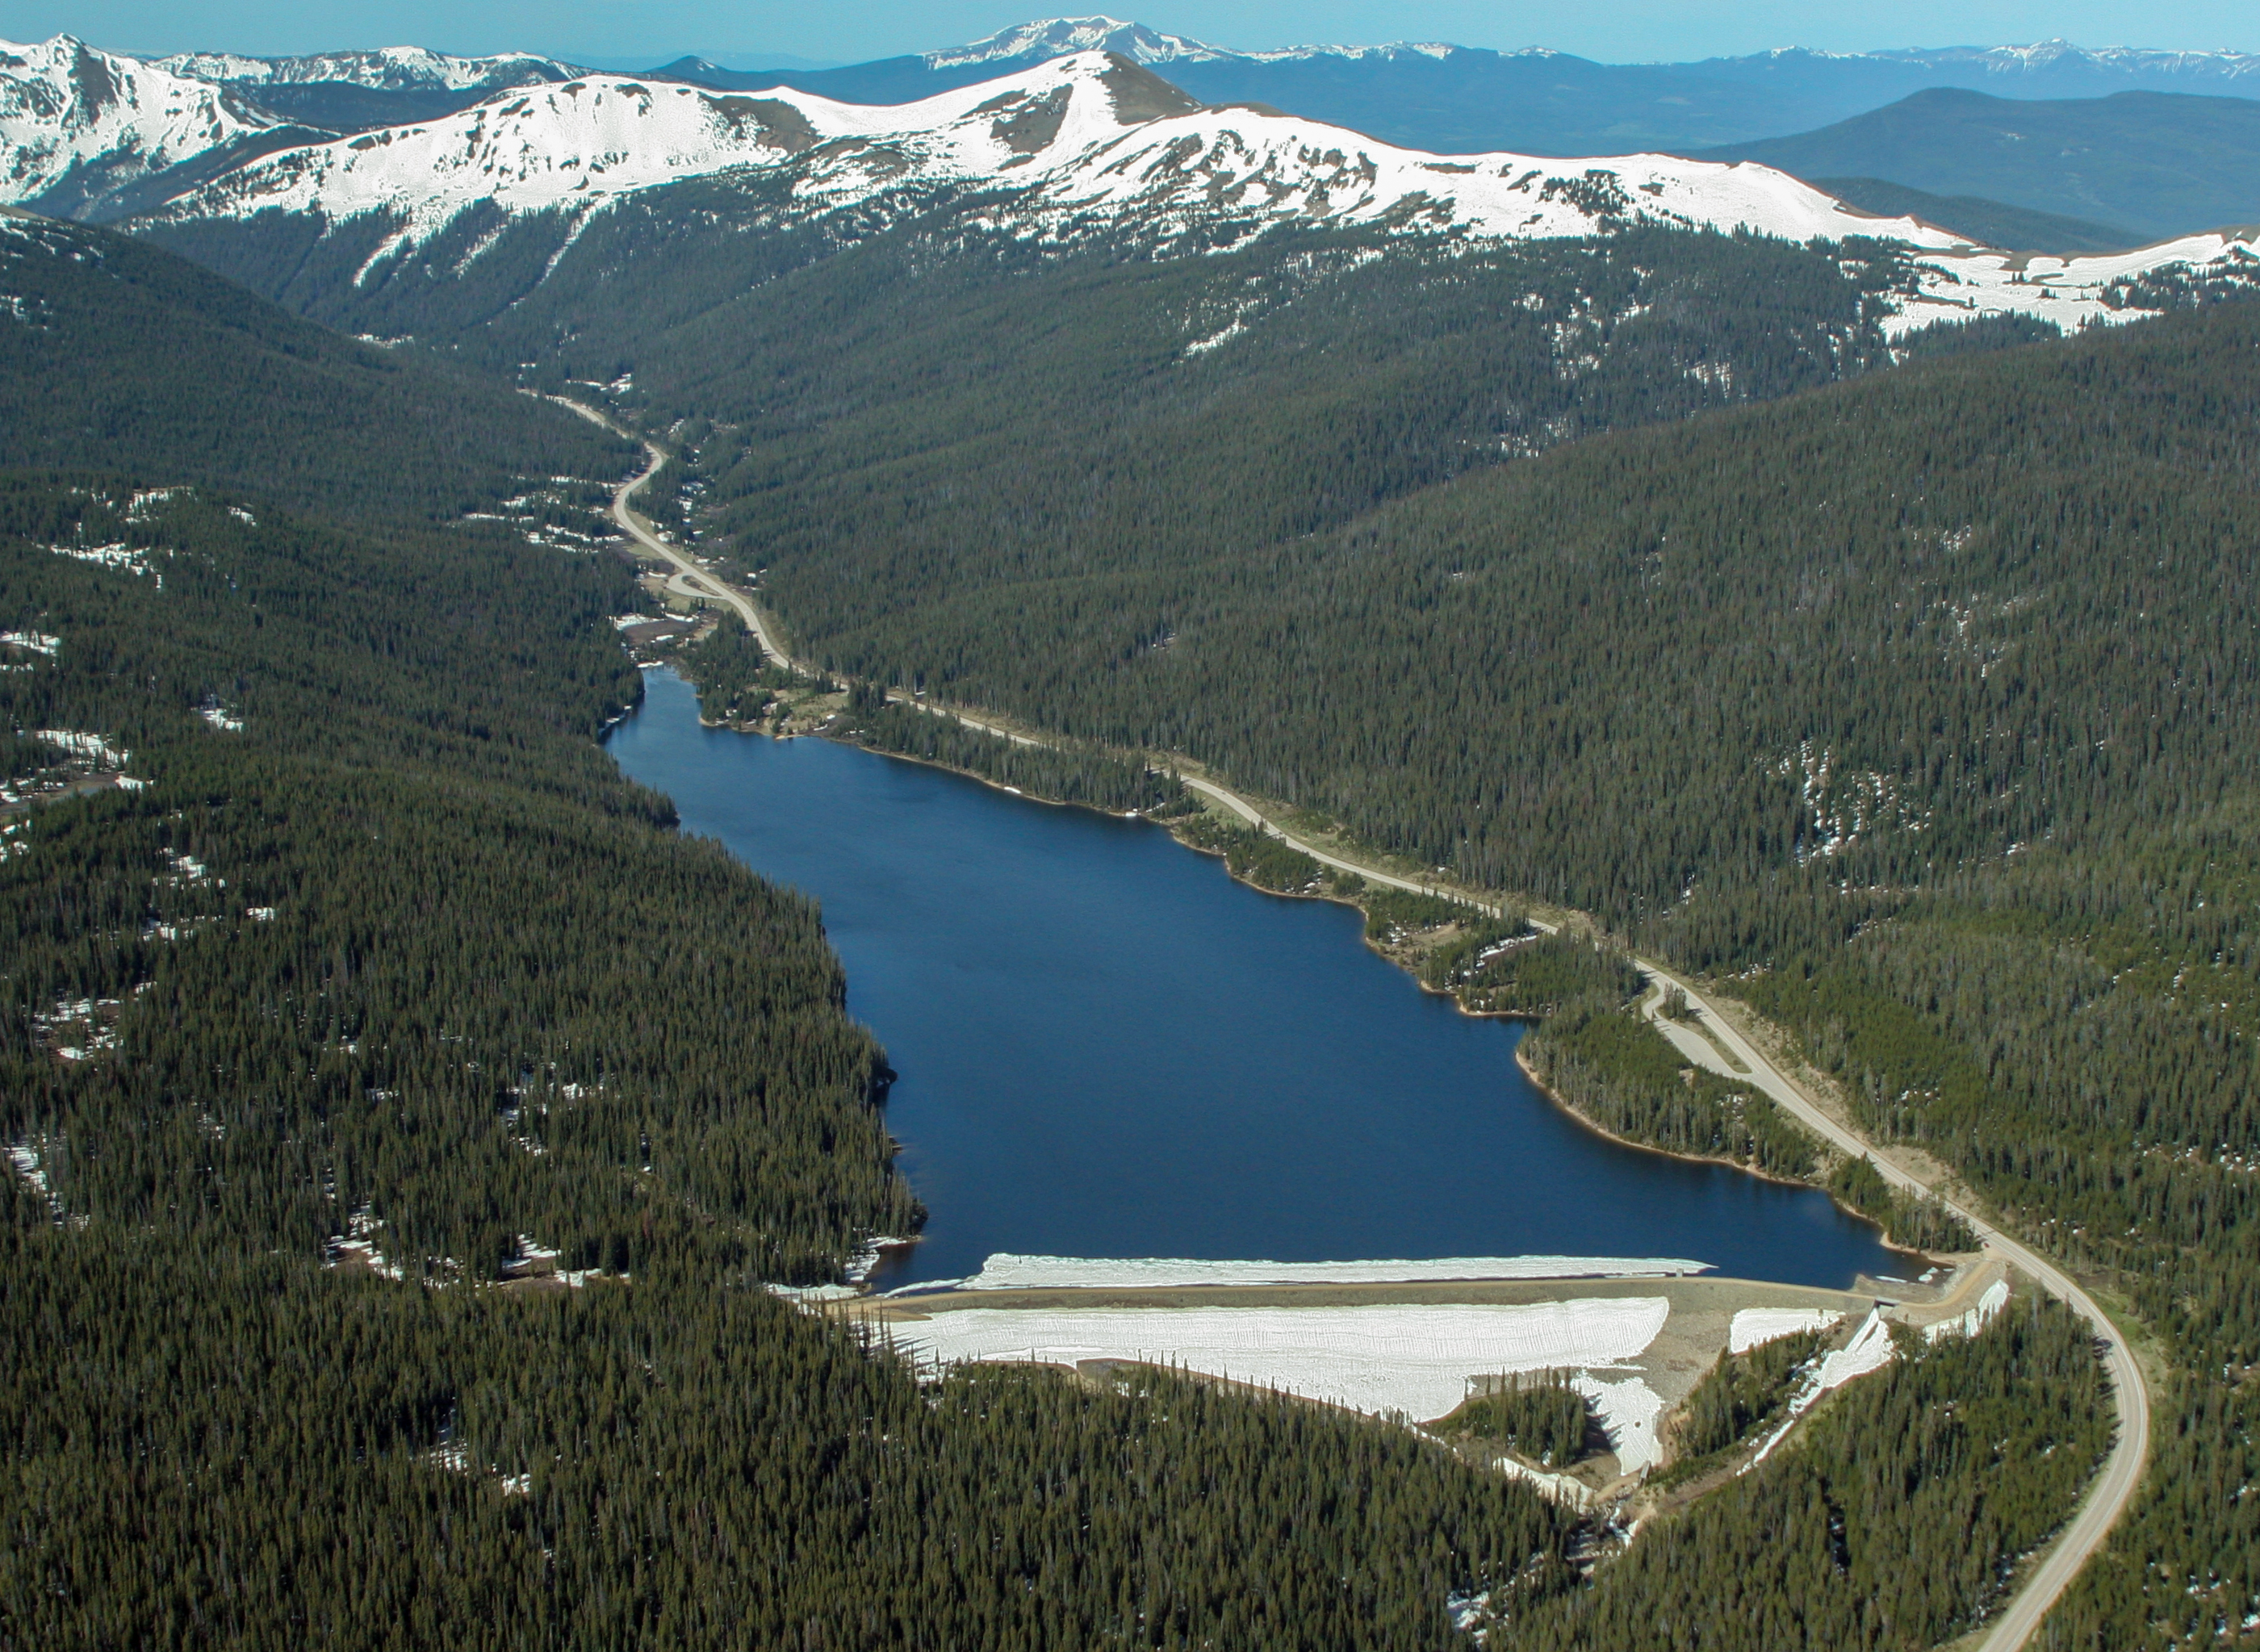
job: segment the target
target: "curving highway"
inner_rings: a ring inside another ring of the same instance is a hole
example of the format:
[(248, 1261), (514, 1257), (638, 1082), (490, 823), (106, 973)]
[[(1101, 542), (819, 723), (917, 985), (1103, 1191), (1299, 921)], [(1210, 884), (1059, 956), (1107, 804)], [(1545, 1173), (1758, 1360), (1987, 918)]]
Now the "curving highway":
[[(1869, 1159), (1890, 1184), (1934, 1198), (1970, 1224), (1985, 1251), (2023, 1272), (2088, 1321), (2095, 1332), (2112, 1386), (2119, 1427), (2109, 1454), (2074, 1515), (1979, 1642), (1980, 1652), (2020, 1652), (2085, 1563), (2098, 1551), (2139, 1490), (2149, 1446), (2149, 1394), (2141, 1367), (2117, 1327), (2084, 1290), (2054, 1263), (1981, 1219), (1942, 1191), (1877, 1153), (1871, 1143), (1827, 1112), (1714, 1009), (1697, 988), (1658, 962), (1636, 956), (1634, 961), (1656, 988), (1642, 1010), (1660, 1031), (1694, 1063), (1757, 1088), (1830, 1145), (1851, 1156)], [(1290, 834), (1236, 794), (1212, 782), (1187, 778), (1184, 783), (1317, 861), (1391, 887), (1442, 895), (1489, 912), (1497, 910), (1469, 898), (1341, 859)], [(1658, 1011), (1666, 986), (1679, 986), (1688, 1004), (1746, 1069), (1739, 1072), (1703, 1034), (1663, 1017)], [(1533, 926), (1552, 933), (1558, 926), (1533, 919)]]
[[(1654, 960), (1634, 957), (1656, 989), (1642, 1011), (1664, 1036), (1697, 1064), (1755, 1086), (1836, 1150), (1870, 1161), (1891, 1185), (1937, 1200), (1970, 1225), (1986, 1251), (2026, 1274), (2087, 1320), (2094, 1329), (2112, 1385), (2120, 1425), (2109, 1454), (2071, 1520), (1992, 1624), (1979, 1652), (2020, 1652), (2083, 1564), (2099, 1549), (2138, 1491), (2149, 1448), (2149, 1395), (2142, 1370), (2118, 1329), (2089, 1295), (2052, 1262), (1985, 1221), (1939, 1189), (1883, 1156), (1858, 1133), (1832, 1116), (1717, 1011), (1695, 987)], [(752, 601), (660, 536), (629, 503), (667, 461), (662, 449), (647, 440), (649, 463), (615, 492), (611, 514), (638, 544), (674, 565), (677, 589), (726, 604), (740, 615), (766, 654), (797, 669)], [(1464, 895), (1341, 858), (1291, 835), (1236, 792), (1209, 780), (1184, 776), (1185, 784), (1324, 865), (1385, 886), (1445, 897), (1491, 912), (1498, 910)], [(1677, 986), (1717, 1039), (1747, 1069), (1739, 1072), (1702, 1033), (1663, 1017), (1658, 1011), (1666, 986)], [(949, 712), (968, 726), (1026, 744), (1042, 743), (1032, 737)], [(601, 413), (568, 397), (551, 398), (622, 435), (633, 435)], [(940, 714), (942, 711), (894, 690), (890, 697)], [(1559, 926), (1532, 919), (1533, 926), (1552, 933)]]

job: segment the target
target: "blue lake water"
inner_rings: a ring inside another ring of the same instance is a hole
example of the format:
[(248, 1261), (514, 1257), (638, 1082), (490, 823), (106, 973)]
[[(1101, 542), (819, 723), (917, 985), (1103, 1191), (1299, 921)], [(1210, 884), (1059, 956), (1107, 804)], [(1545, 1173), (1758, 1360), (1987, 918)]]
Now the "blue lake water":
[(815, 896), (848, 972), (850, 1011), (881, 1038), (898, 1074), (887, 1110), (911, 1184), (931, 1210), (924, 1241), (888, 1275), (891, 1284), (970, 1274), (991, 1252), (1298, 1261), (1542, 1254), (1695, 1258), (1731, 1275), (1834, 1287), (1898, 1268), (1872, 1228), (1840, 1212), (1824, 1195), (1616, 1145), (1581, 1126), (1533, 1088), (1513, 1061), (1520, 1025), (1466, 1017), (1363, 947), (1354, 910), (1255, 892), (1151, 825), (1027, 801), (955, 775), (813, 739), (783, 742), (701, 727), (689, 686), (663, 670), (647, 675), (647, 704), (611, 732), (607, 746), (626, 774), (673, 797), (685, 831), (716, 837), (757, 873)]

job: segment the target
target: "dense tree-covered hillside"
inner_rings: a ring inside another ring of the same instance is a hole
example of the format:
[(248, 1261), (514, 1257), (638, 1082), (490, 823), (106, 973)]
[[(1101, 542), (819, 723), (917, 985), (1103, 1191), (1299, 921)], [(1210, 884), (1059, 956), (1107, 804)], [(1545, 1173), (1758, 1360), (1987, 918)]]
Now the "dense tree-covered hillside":
[(712, 178), (631, 197), (590, 221), (471, 212), (422, 248), (386, 253), (394, 222), (378, 214), (336, 225), (290, 218), (152, 226), (147, 233), (311, 318), (355, 332), (408, 335), (537, 388), (611, 386), (616, 407), (671, 426), (694, 475), (730, 510), (713, 525), (762, 547), (847, 502), (883, 537), (873, 553), (1013, 533), (1031, 559), (1071, 571), (1126, 556), (1180, 555), (1328, 526), (1409, 489), (1587, 434), (1783, 394), (1889, 361), (1879, 323), (1904, 275), (1899, 254), (1879, 247), (1802, 248), (1758, 238), (1649, 229), (1587, 241), (1478, 247), (1365, 232), (1275, 235), (1196, 258), (1152, 258), (1131, 247), (1063, 253), (999, 235), (973, 203), (877, 202), (864, 223), (784, 224), (776, 180)]
[[(1565, 1527), (1534, 1496), (1383, 1426), (1145, 1377), (1097, 1394), (1057, 1377), (979, 1376), (933, 1392), (761, 1290), (762, 1279), (826, 1276), (862, 1236), (916, 1221), (873, 1099), (881, 1055), (840, 1009), (842, 983), (812, 907), (672, 831), (665, 802), (622, 781), (587, 737), (635, 684), (600, 617), (625, 595), (611, 565), (453, 533), (355, 537), (199, 490), (133, 508), (121, 483), (15, 475), (0, 488), (0, 608), (55, 641), (0, 680), (12, 727), (99, 734), (109, 754), (38, 736), (15, 748), (79, 792), (10, 809), (0, 877), (0, 1133), (15, 1155), (0, 1268), (0, 1644), (95, 1647), (154, 1634), (211, 1645), (752, 1643), (835, 1634), (854, 1644), (1038, 1645), (1112, 1630), (1153, 1643), (1394, 1645), (1444, 1639), (1452, 1592), (1558, 1588)], [(594, 1276), (575, 1290), (483, 1284), (544, 1251)]]
[(883, 1055), (843, 1012), (841, 977), (812, 906), (675, 832), (666, 801), (623, 781), (590, 738), (638, 686), (605, 619), (633, 596), (623, 565), (539, 547), (497, 524), (325, 523), (170, 468), (130, 475), (0, 472), (0, 1646), (196, 1645), (1048, 1645), (1112, 1635), (1162, 1646), (1442, 1643), (1454, 1595), (1563, 1587), (1567, 1526), (1534, 1495), (1388, 1427), (1147, 1374), (1098, 1390), (1053, 1374), (989, 1373), (933, 1388), (764, 1291), (765, 1280), (830, 1277), (862, 1238), (916, 1223), (877, 1103)]
[[(36, 453), (126, 475), (12, 475), (0, 502), (11, 828), (0, 840), (0, 1120), (17, 1173), (4, 1243), (0, 1637), (97, 1645), (152, 1622), (179, 1641), (1059, 1644), (1444, 1644), (1453, 1606), (1505, 1613), (1491, 1645), (1918, 1645), (1962, 1630), (2062, 1513), (2099, 1443), (2093, 1361), (2053, 1310), (1909, 1355), (1832, 1401), (1811, 1436), (1579, 1581), (1584, 1538), (1532, 1494), (1384, 1427), (1165, 1380), (991, 1375), (927, 1389), (758, 1287), (830, 1276), (859, 1239), (915, 1221), (882, 1120), (883, 1055), (848, 1019), (816, 912), (671, 831), (665, 803), (622, 783), (588, 739), (635, 684), (602, 619), (630, 604), (626, 569), (486, 521), (533, 476), (617, 474), (624, 452), (518, 396), (491, 403), (504, 444), (395, 491), (427, 449), (383, 442), (443, 369), (366, 354), (247, 301), (152, 382), (214, 389)], [(902, 240), (830, 251), (741, 232), (722, 194), (668, 225), (599, 224), (580, 276), (540, 288), (539, 225), (487, 265), (524, 290), (447, 288), (436, 263), (273, 265), (305, 308), (393, 305), (476, 363), (597, 381), (683, 446), (712, 504), (692, 511), (833, 668), (1005, 709), (1084, 742), (1065, 768), (1108, 803), (1169, 795), (1101, 750), (1178, 752), (1473, 882), (1591, 911), (1615, 932), (1734, 983), (1844, 1076), (1869, 1126), (1921, 1141), (2049, 1245), (2099, 1270), (2170, 1337), (2182, 1370), (2150, 1500), (2058, 1621), (2068, 1645), (2142, 1645), (2252, 1595), (2248, 1384), (2260, 1321), (2253, 1215), (2250, 544), (2260, 322), (2229, 307), (2129, 334), (1935, 362), (1888, 375), (1871, 297), (1897, 277), (1876, 252), (1677, 235), (1392, 260), (1355, 240), (1277, 245), (1170, 267)], [(1624, 990), (1623, 962), (1550, 946), (1484, 983), (1514, 1006)], [(338, 453), (272, 482), (253, 437), (292, 394), (320, 410)], [(964, 731), (875, 705), (869, 738), (950, 761)], [(29, 383), (56, 344), (0, 315), (0, 358)], [(394, 518), (346, 528), (281, 508), (383, 498)], [(1217, 846), (1275, 882), (1319, 869), (1233, 840)], [(68, 293), (44, 317), (94, 333), (105, 310)], [(555, 1254), (580, 1286), (496, 1283)], [(1690, 1135), (1733, 1116), (1723, 1091), (1695, 1091)], [(1607, 1052), (1612, 998), (1572, 1055)], [(250, 339), (278, 377), (231, 379)], [(630, 306), (622, 269), (669, 266)]]
[[(747, 547), (794, 634), (829, 663), (1106, 743), (1188, 754), (1256, 790), (1334, 816), (1374, 841), (1483, 884), (1591, 911), (1624, 936), (1730, 983), (1847, 1081), (1867, 1126), (1938, 1153), (2025, 1230), (2121, 1290), (2194, 1371), (2166, 1436), (2179, 1462), (2250, 1462), (2239, 1383), (2260, 1354), (2260, 1208), (2253, 1193), (2260, 962), (2253, 956), (2254, 595), (2260, 309), (2227, 304), (2119, 333), (1926, 364), (1663, 430), (1604, 437), (1421, 491), (1338, 529), (1244, 547), (1236, 499), (1190, 460), (1140, 484), (1205, 530), (1212, 556), (1176, 555), (1126, 537), (1108, 557), (1064, 554), (1071, 537), (1020, 533), (1057, 489), (1056, 473), (992, 484), (954, 533), (932, 536), (878, 487)], [(2260, 1588), (2251, 1519), (2235, 1498), (2194, 1514), (2162, 1491), (2067, 1613), (2138, 1640), (2163, 1584), (2199, 1563), (2223, 1569), (2223, 1599)]]
[(378, 349), (289, 316), (200, 267), (139, 241), (107, 232), (0, 211), (0, 466), (126, 466), (164, 481), (234, 483), (297, 506), (448, 518), (563, 477), (602, 483), (628, 470), (633, 452), (587, 424), (411, 350)]

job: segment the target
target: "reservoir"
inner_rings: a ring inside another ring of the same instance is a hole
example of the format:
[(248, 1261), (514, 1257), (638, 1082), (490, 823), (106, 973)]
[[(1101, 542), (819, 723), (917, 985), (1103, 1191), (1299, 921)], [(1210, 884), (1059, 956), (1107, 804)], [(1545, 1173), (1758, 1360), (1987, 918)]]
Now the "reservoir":
[(1872, 1228), (1839, 1212), (1824, 1194), (1610, 1143), (1564, 1114), (1525, 1079), (1513, 1058), (1521, 1024), (1467, 1017), (1365, 948), (1354, 909), (1256, 892), (1149, 824), (1024, 800), (966, 777), (811, 738), (785, 742), (702, 727), (690, 686), (663, 669), (646, 674), (647, 702), (610, 733), (607, 747), (627, 775), (672, 797), (686, 832), (715, 837), (757, 874), (814, 896), (848, 972), (849, 1010), (881, 1039), (898, 1075), (887, 1110), (909, 1182), (931, 1211), (924, 1239), (882, 1284), (971, 1275), (991, 1253), (1284, 1261), (1549, 1255), (1699, 1259), (1728, 1275), (1832, 1287), (1903, 1269)]

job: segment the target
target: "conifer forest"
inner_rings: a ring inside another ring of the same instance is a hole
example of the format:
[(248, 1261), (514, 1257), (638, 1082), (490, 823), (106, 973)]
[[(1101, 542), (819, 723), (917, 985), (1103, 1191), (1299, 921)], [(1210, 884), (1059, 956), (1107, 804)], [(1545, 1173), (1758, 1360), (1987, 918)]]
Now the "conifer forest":
[[(1570, 241), (1398, 243), (1382, 228), (1279, 232), (1190, 257), (1024, 245), (940, 211), (856, 237), (769, 225), (767, 185), (705, 179), (625, 197), (561, 254), (537, 224), (456, 281), (444, 245), (383, 271), (351, 237), (0, 224), (0, 1648), (1490, 1648), (1491, 1652), (1918, 1652), (1979, 1633), (2070, 1515), (2113, 1441), (2093, 1328), (2028, 1290), (1964, 1337), (1896, 1331), (1888, 1364), (1822, 1393), (1819, 1332), (1720, 1355), (1665, 1423), (1656, 1510), (1631, 1534), (1549, 1491), (1597, 1427), (1557, 1375), (1505, 1387), (1427, 1429), (1157, 1364), (919, 1370), (866, 1320), (806, 1310), (771, 1288), (839, 1285), (874, 1237), (914, 1234), (926, 1214), (888, 1124), (889, 1051), (855, 1019), (820, 908), (694, 835), (597, 743), (643, 692), (616, 620), (655, 600), (608, 510), (641, 446), (548, 400), (570, 394), (669, 456), (639, 508), (771, 617), (803, 670), (713, 612), (672, 659), (712, 723), (756, 731), (792, 696), (823, 704), (830, 737), (1067, 804), (1155, 819), (1259, 888), (1361, 906), (1368, 941), (1471, 1012), (1528, 1021), (1520, 1054), (1549, 1094), (1614, 1137), (1820, 1187), (1914, 1252), (1974, 1249), (1963, 1219), (1824, 1146), (1752, 1083), (1690, 1064), (1642, 1012), (1649, 957), (1745, 1008), (1870, 1138), (1927, 1155), (2001, 1227), (2078, 1274), (2143, 1359), (2154, 1405), (2142, 1491), (2029, 1643), (2056, 1652), (2254, 1644), (2260, 1599), (2260, 302), (2189, 290), (2162, 317), (2110, 327), (1884, 325), (1911, 277), (1893, 247), (1644, 225)], [(1370, 883), (1205, 804), (1188, 776), (1235, 789), (1446, 893)]]

